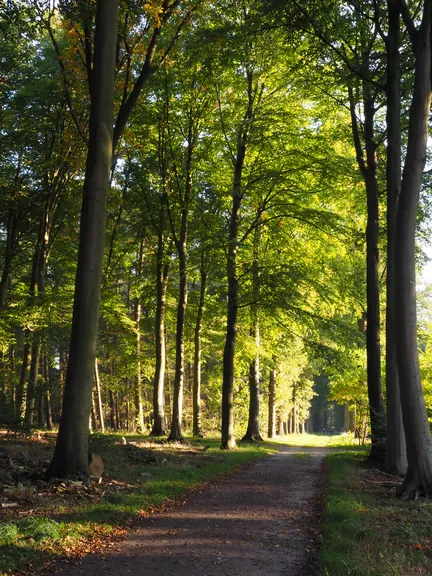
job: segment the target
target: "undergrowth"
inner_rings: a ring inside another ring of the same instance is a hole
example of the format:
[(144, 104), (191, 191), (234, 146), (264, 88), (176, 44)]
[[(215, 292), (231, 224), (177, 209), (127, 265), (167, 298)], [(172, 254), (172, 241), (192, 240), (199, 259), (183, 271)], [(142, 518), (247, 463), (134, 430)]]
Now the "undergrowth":
[(320, 572), (321, 576), (380, 576), (395, 575), (404, 576), (432, 574), (432, 503), (428, 501), (404, 502), (396, 499), (395, 490), (400, 481), (376, 470), (366, 467), (364, 461), (365, 452), (345, 452), (329, 453), (329, 485), (323, 535), (322, 559)]

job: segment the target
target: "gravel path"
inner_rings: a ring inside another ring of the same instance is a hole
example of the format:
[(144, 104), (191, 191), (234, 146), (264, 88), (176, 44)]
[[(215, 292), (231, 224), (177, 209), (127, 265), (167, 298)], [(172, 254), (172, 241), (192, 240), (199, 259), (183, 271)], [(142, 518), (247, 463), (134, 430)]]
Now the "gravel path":
[(155, 515), (142, 521), (139, 528), (107, 555), (90, 555), (61, 571), (63, 576), (96, 576), (108, 574), (146, 576), (307, 576), (313, 573), (314, 563), (318, 549), (322, 498), (325, 485), (323, 466), (326, 450), (278, 446), (279, 453), (256, 463), (200, 494), (194, 495), (186, 504)]

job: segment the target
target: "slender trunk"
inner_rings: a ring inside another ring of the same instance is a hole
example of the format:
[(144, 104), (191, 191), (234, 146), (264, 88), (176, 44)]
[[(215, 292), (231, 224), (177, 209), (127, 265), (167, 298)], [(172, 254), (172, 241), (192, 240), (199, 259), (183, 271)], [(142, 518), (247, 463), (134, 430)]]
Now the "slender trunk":
[[(368, 158), (368, 166), (373, 175), (366, 181), (367, 201), (367, 228), (366, 233), (367, 255), (367, 323), (366, 335), (367, 357), (368, 390), (371, 424), (371, 449), (370, 458), (381, 461), (385, 460), (385, 420), (384, 407), (381, 383), (380, 332), (379, 276), (379, 249), (378, 184), (377, 180), (375, 146), (373, 142), (373, 116), (369, 122), (365, 122), (365, 135)], [(371, 114), (365, 113), (365, 117), (369, 118)], [(375, 103), (371, 102), (369, 106), (373, 107)], [(368, 130), (372, 131), (369, 137)]]
[(431, 98), (431, 80), (430, 76), (431, 58), (431, 32), (432, 4), (431, 0), (425, 0), (423, 7), (423, 16), (421, 26), (415, 37), (414, 49), (415, 53), (415, 70), (413, 96), (409, 116), (407, 152), (403, 171), (396, 226), (396, 255), (395, 275), (396, 283), (396, 347), (403, 422), (406, 436), (408, 467), (407, 473), (399, 495), (405, 498), (416, 498), (419, 494), (432, 497), (432, 443), (422, 387), (418, 355), (417, 333), (415, 265), (415, 246), (418, 203), (422, 177), (426, 159), (426, 149)]
[[(187, 140), (188, 144), (187, 149), (185, 172), (185, 188), (182, 203), (180, 233), (179, 237), (176, 241), (176, 245), (179, 261), (179, 300), (177, 310), (176, 341), (176, 357), (174, 387), (172, 420), (169, 441), (183, 441), (182, 428), (183, 393), (185, 368), (184, 349), (184, 341), (185, 319), (188, 295), (187, 276), (187, 254), (188, 222), (190, 205), (192, 190), (192, 163), (194, 147), (194, 143), (192, 119), (192, 114), (191, 112)], [(176, 232), (172, 230), (174, 237)]]
[(386, 332), (386, 389), (387, 411), (387, 457), (386, 468), (389, 473), (400, 476), (405, 475), (407, 468), (406, 444), (401, 411), (396, 349), (395, 319), (397, 315), (395, 286), (396, 240), (396, 223), (401, 180), (401, 144), (400, 59), (399, 55), (400, 39), (400, 18), (397, 0), (387, 0), (389, 28), (387, 39), (387, 83), (386, 87), (387, 97), (387, 164), (386, 168), (387, 186), (387, 285)]
[(41, 346), (39, 333), (35, 333), (33, 336), (33, 342), (31, 350), (31, 357), (29, 378), (27, 386), (26, 405), (25, 416), (24, 420), (27, 425), (32, 426), (34, 423), (34, 414), (37, 390), (38, 383), (39, 363), (40, 350)]
[(292, 430), (293, 434), (298, 434), (298, 429), (299, 431), (298, 425), (297, 404), (297, 400), (295, 390), (294, 392), (293, 399), (292, 420)]
[(174, 383), (173, 406), (171, 429), (169, 437), (169, 441), (183, 441), (182, 428), (182, 418), (183, 398), (184, 376), (185, 369), (184, 360), (184, 333), (185, 317), (187, 302), (187, 287), (186, 264), (186, 247), (184, 244), (184, 249), (179, 250), (180, 293), (177, 311), (176, 346), (176, 358)]
[(116, 421), (117, 429), (120, 429), (121, 427), (120, 409), (119, 404), (119, 400), (118, 393), (115, 393), (114, 397), (115, 403), (115, 409)]
[[(256, 353), (255, 359), (251, 362), (249, 372), (249, 390), (250, 394), (249, 401), (249, 410), (248, 425), (246, 433), (242, 440), (243, 441), (263, 441), (260, 432), (260, 411), (260, 397), (260, 381), (259, 358), (258, 353)], [(255, 345), (259, 347), (259, 328), (258, 319), (256, 319), (255, 325), (250, 333), (255, 337)]]
[(250, 132), (256, 95), (253, 89), (253, 75), (250, 69), (247, 73), (247, 85), (248, 104), (242, 124), (239, 129), (237, 136), (237, 146), (233, 177), (232, 200), (227, 251), (227, 280), (228, 284), (227, 313), (227, 322), (226, 335), (223, 358), (222, 409), (222, 438), (221, 449), (233, 449), (236, 445), (234, 434), (234, 395), (233, 391), (234, 385), (234, 363), (237, 333), (238, 297), (238, 287), (237, 266), (238, 238), (242, 192), (242, 180), (248, 137)]
[(98, 424), (96, 414), (96, 405), (93, 393), (92, 392), (91, 405), (91, 428), (94, 433), (98, 430)]
[[(250, 393), (248, 425), (246, 433), (242, 440), (245, 441), (263, 441), (260, 432), (260, 375), (259, 352), (260, 340), (259, 323), (258, 304), (251, 304), (251, 310), (252, 322), (251, 335), (254, 339), (256, 349), (254, 360), (250, 363), (249, 384), (249, 391)], [(259, 299), (260, 290), (259, 281), (259, 253), (261, 232), (259, 223), (257, 224), (254, 232), (252, 272), (252, 282), (254, 297)]]
[(236, 444), (234, 436), (234, 419), (233, 410), (234, 396), (233, 392), (234, 382), (234, 361), (237, 331), (238, 297), (237, 256), (237, 241), (241, 200), (240, 192), (241, 182), (241, 166), (237, 170), (235, 185), (233, 192), (227, 260), (228, 299), (227, 306), (227, 320), (226, 337), (223, 356), (222, 412), (222, 449), (229, 449), (235, 448)]
[[(27, 425), (32, 425), (33, 421), (33, 412), (35, 404), (35, 392), (38, 372), (39, 352), (40, 341), (39, 340), (39, 334), (37, 331), (32, 334), (26, 330), (24, 336), (26, 343), (24, 347), (20, 377), (19, 388), (19, 412), (17, 409), (17, 414), (21, 413), (21, 407), (24, 388), (26, 391), (26, 400), (24, 420)], [(41, 244), (41, 238), (43, 234), (42, 221), (41, 222), (33, 258), (28, 301), (29, 306), (34, 305), (36, 298), (36, 290), (39, 273), (39, 267)], [(26, 341), (30, 339), (30, 333), (32, 344)]]
[[(370, 457), (379, 461), (383, 460), (385, 456), (385, 418), (381, 382), (380, 331), (379, 280), (379, 229), (377, 163), (374, 135), (375, 102), (369, 83), (363, 82), (363, 103), (364, 115), (363, 126), (365, 155), (361, 142), (355, 103), (352, 88), (349, 92), (353, 136), (358, 165), (365, 182), (367, 201), (366, 258), (366, 277), (367, 321), (366, 337), (367, 359), (368, 391), (371, 426), (371, 440), (372, 444)], [(370, 65), (370, 59), (369, 52), (365, 50), (362, 63), (365, 73), (369, 73)]]
[(9, 200), (8, 212), (6, 228), (6, 239), (3, 260), (3, 268), (0, 280), (0, 310), (4, 308), (5, 304), (6, 296), (10, 274), (12, 262), (16, 254), (18, 226), (16, 210), (16, 196), (19, 190), (19, 183), (21, 171), (21, 154), (19, 157), (10, 199)]
[[(136, 337), (136, 347), (137, 365), (136, 380), (135, 399), (137, 418), (138, 429), (142, 434), (144, 431), (144, 417), (142, 393), (141, 355), (141, 332), (140, 328), (141, 316), (141, 305), (139, 297), (136, 297), (135, 302), (135, 315)], [(143, 262), (143, 241), (141, 241), (138, 257), (137, 270), (138, 281), (141, 277), (142, 268)]]
[(198, 436), (202, 435), (201, 424), (201, 340), (202, 322), (204, 310), (205, 299), (207, 279), (207, 273), (204, 269), (202, 258), (202, 263), (200, 276), (201, 276), (200, 296), (196, 321), (194, 335), (194, 355), (193, 378), (193, 435)]
[(15, 411), (17, 418), (21, 418), (22, 416), (23, 392), (24, 394), (25, 384), (27, 380), (30, 367), (30, 354), (31, 348), (30, 344), (27, 340), (29, 337), (29, 333), (26, 331), (24, 335), (25, 339), (24, 347), (19, 380), (16, 393), (16, 402)]
[(164, 253), (163, 246), (164, 241), (162, 233), (159, 234), (157, 261), (157, 281), (156, 324), (155, 342), (156, 352), (156, 361), (153, 391), (153, 428), (151, 432), (151, 436), (161, 436), (166, 434), (164, 406), (164, 395), (166, 356), (165, 328), (167, 301), (167, 294), (170, 264), (163, 262)]
[(94, 364), (99, 318), (101, 284), (106, 222), (106, 208), (113, 148), (113, 120), (114, 83), (117, 37), (118, 0), (98, 0), (96, 12), (95, 46), (91, 96), (89, 148), (87, 158), (80, 226), (80, 239), (70, 349), (61, 421), (53, 459), (47, 472), (49, 476), (63, 477), (89, 474), (88, 461), (88, 424), (91, 404)]
[[(276, 434), (276, 425), (275, 427), (276, 419), (276, 368), (272, 368), (270, 372), (269, 391), (268, 419), (268, 438), (274, 438)], [(275, 361), (275, 359), (272, 360)]]
[(102, 433), (106, 432), (105, 431), (105, 426), (103, 410), (100, 379), (99, 374), (98, 363), (97, 358), (95, 358), (94, 365), (94, 379), (96, 384), (97, 400), (98, 417)]
[(12, 344), (9, 348), (8, 358), (9, 360), (9, 372), (11, 376), (10, 391), (10, 400), (13, 411), (16, 417), (15, 411), (16, 401), (16, 395), (15, 376), (14, 378), (15, 370), (15, 346)]

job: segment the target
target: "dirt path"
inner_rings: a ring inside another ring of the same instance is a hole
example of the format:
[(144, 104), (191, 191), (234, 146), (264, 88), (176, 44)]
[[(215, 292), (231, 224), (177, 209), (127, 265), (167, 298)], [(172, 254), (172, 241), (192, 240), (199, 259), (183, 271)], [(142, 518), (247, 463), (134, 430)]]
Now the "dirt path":
[(62, 571), (63, 576), (76, 576), (84, 574), (91, 576), (106, 574), (146, 576), (273, 576), (307, 576), (312, 574), (319, 541), (320, 500), (325, 484), (322, 466), (326, 451), (322, 449), (295, 448), (280, 446), (280, 452), (255, 464), (205, 492), (194, 496), (186, 504), (143, 520), (138, 530), (108, 555), (91, 555)]

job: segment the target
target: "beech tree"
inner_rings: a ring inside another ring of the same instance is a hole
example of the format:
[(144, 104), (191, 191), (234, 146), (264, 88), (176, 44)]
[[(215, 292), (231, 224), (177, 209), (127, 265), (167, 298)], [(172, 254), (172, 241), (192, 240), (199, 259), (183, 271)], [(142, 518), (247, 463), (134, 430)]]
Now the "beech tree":
[(90, 409), (100, 302), (100, 294), (105, 234), (106, 208), (113, 150), (114, 86), (118, 7), (118, 0), (106, 0), (97, 2), (97, 8), (92, 77), (89, 148), (87, 160), (81, 216), (80, 239), (74, 307), (74, 315), (61, 421), (54, 456), (47, 472), (51, 476), (58, 477), (73, 476), (79, 473), (88, 475), (88, 421)]
[(401, 188), (397, 212), (396, 227), (396, 252), (397, 256), (395, 268), (396, 304), (398, 311), (395, 322), (396, 332), (396, 345), (402, 412), (406, 438), (408, 469), (399, 495), (405, 498), (416, 498), (419, 493), (428, 496), (432, 495), (432, 442), (422, 389), (417, 344), (415, 261), (415, 244), (417, 213), (422, 176), (426, 160), (426, 148), (431, 99), (431, 45), (432, 1), (424, 0), (420, 24), (417, 29), (406, 2), (399, 2), (399, 7), (412, 44), (415, 61), (414, 83), (409, 116), (407, 150), (402, 175)]

